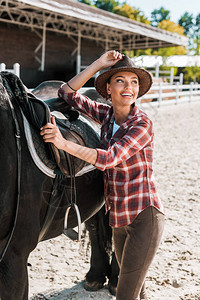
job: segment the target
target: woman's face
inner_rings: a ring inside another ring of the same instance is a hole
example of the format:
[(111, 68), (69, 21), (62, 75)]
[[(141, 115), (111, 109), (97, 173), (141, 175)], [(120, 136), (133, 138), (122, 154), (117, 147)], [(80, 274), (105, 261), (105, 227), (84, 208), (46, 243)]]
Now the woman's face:
[(107, 92), (110, 96), (113, 104), (126, 105), (130, 105), (136, 101), (138, 95), (139, 89), (139, 79), (138, 77), (135, 73), (123, 71), (115, 74), (111, 77), (110, 82), (111, 83), (107, 83)]

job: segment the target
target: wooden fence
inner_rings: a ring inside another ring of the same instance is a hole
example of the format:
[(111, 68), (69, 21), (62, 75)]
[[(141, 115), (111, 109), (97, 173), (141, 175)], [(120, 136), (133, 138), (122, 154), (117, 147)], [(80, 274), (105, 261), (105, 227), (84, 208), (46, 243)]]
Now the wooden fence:
[(146, 69), (153, 74), (155, 78), (162, 78), (162, 77), (167, 80), (172, 85), (176, 83), (177, 82), (179, 82), (179, 84), (183, 84), (183, 73), (180, 73), (179, 76), (175, 76), (174, 73), (174, 68), (172, 67), (171, 66), (170, 70), (161, 70), (159, 69), (159, 65), (157, 65), (156, 64), (155, 69), (147, 68)]
[[(172, 84), (162, 83), (162, 82), (158, 84), (153, 84), (149, 92), (139, 99), (142, 106), (148, 106), (159, 107), (163, 105), (176, 104), (183, 102), (200, 101), (200, 84), (196, 83), (185, 84), (181, 84), (181, 82), (177, 82), (176, 84)], [(20, 76), (20, 66), (17, 62), (13, 65), (13, 69), (6, 69), (6, 65), (2, 62), (0, 65), (0, 71), (8, 71), (12, 72), (18, 76)], [(93, 88), (81, 88), (80, 92), (82, 93), (86, 90), (91, 89), (95, 89)]]
[(6, 68), (6, 64), (4, 63), (0, 63), (0, 72), (2, 71), (6, 71), (11, 72), (18, 76), (19, 78), (20, 76), (20, 65), (19, 63), (15, 63), (13, 66), (13, 69), (8, 69)]
[[(141, 105), (145, 107), (146, 106), (159, 107), (163, 105), (168, 105), (194, 101), (200, 101), (200, 84), (195, 83), (187, 84), (182, 85), (184, 84), (177, 83), (173, 85), (162, 83), (161, 83), (157, 85), (152, 85), (152, 87), (149, 92), (140, 98), (137, 100), (139, 100)], [(82, 93), (87, 90), (90, 89), (94, 90), (94, 88), (90, 88), (86, 87), (88, 88), (81, 88), (80, 91)]]
[(140, 99), (142, 105), (151, 105), (159, 107), (162, 105), (177, 104), (183, 102), (188, 102), (200, 100), (200, 84), (195, 83), (185, 84), (176, 83), (175, 85), (172, 85), (161, 83), (158, 85), (153, 85), (150, 91), (142, 97)]

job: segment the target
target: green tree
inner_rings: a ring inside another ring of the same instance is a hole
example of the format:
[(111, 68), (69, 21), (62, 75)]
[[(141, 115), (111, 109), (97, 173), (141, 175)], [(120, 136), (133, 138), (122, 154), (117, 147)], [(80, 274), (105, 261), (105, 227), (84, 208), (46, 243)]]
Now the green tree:
[(198, 31), (200, 31), (200, 12), (196, 17), (196, 26), (198, 27)]
[[(175, 46), (177, 47), (171, 47), (161, 48), (154, 50), (152, 50), (152, 54), (157, 55), (165, 56), (178, 55), (185, 55), (187, 51), (188, 50), (184, 47), (180, 46)], [(175, 24), (175, 23), (169, 20), (163, 20), (158, 24), (158, 28), (182, 35), (184, 35), (184, 28), (179, 25), (180, 24)]]
[(182, 15), (178, 22), (178, 24), (184, 28), (184, 32), (187, 36), (188, 35), (193, 31), (194, 23), (194, 19), (193, 14), (191, 14), (187, 12), (185, 12), (184, 15)]
[(146, 18), (142, 11), (140, 11), (140, 9), (132, 7), (129, 5), (125, 3), (121, 6), (119, 5), (114, 8), (113, 12), (117, 14), (128, 18), (134, 20), (144, 23), (148, 25), (150, 25), (150, 21)]
[(195, 32), (195, 37), (194, 42), (196, 45), (195, 49), (194, 50), (194, 51), (196, 55), (200, 55), (200, 13), (196, 16), (195, 25), (196, 29)]
[(183, 69), (184, 77), (184, 81), (185, 83), (196, 82), (200, 82), (200, 67), (194, 66), (190, 67), (186, 67)]
[(92, 4), (91, 0), (78, 0), (78, 2), (86, 4), (92, 6)]
[(189, 37), (189, 47), (188, 47), (191, 54), (198, 55), (200, 54), (200, 14), (197, 15), (196, 18), (192, 15), (194, 14), (190, 14), (187, 12), (185, 12), (183, 16), (179, 19), (179, 23), (184, 29), (185, 34)]
[(94, 5), (98, 8), (111, 12), (113, 12), (115, 7), (119, 5), (119, 2), (115, 0), (94, 0)]
[(156, 9), (151, 12), (151, 25), (157, 27), (159, 23), (163, 21), (164, 20), (169, 20), (170, 18), (170, 11), (165, 9), (163, 6), (159, 9)]
[(184, 35), (184, 28), (178, 24), (175, 23), (169, 20), (165, 20), (161, 21), (158, 25), (158, 28), (160, 28), (164, 30), (169, 31), (174, 33), (178, 33), (180, 35)]

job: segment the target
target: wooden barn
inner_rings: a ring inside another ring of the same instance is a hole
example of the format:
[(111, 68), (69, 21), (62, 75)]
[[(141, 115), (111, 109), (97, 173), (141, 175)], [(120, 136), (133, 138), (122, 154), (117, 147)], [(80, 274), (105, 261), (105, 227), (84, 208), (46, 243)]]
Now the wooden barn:
[(5, 63), (8, 68), (12, 68), (14, 63), (20, 63), (20, 75), (24, 83), (29, 87), (33, 87), (45, 80), (56, 79), (65, 81), (89, 64), (105, 51), (110, 49), (114, 49), (122, 51), (127, 50), (153, 48), (182, 45), (187, 46), (187, 38), (179, 35), (175, 34), (134, 21), (78, 2), (74, 0), (0, 0), (0, 63)]

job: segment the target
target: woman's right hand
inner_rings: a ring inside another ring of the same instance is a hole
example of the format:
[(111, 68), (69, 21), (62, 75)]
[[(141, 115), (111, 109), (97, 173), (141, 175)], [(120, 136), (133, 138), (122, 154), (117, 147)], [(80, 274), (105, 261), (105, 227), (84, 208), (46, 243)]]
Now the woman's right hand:
[(109, 51), (108, 51), (101, 56), (98, 60), (102, 67), (105, 68), (110, 67), (114, 65), (120, 60), (122, 59), (124, 55), (119, 52), (115, 50), (111, 50)]

